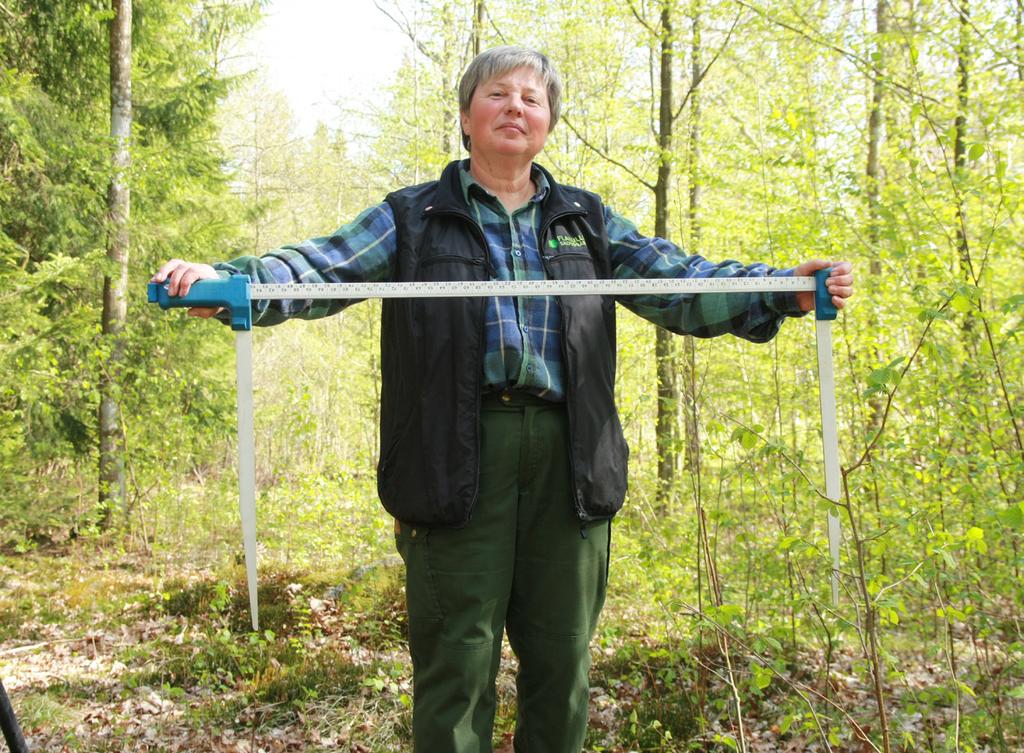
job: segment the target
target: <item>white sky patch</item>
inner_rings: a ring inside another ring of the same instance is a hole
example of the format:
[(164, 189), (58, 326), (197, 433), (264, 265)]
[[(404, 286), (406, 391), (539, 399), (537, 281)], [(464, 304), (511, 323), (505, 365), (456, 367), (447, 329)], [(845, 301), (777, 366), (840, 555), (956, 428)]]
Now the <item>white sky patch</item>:
[(377, 9), (372, 0), (274, 0), (264, 11), (263, 21), (252, 33), (243, 48), (246, 53), (243, 65), (249, 69), (258, 68), (264, 71), (271, 86), (285, 93), (295, 114), (299, 135), (311, 135), (319, 121), (336, 126), (339, 114), (337, 103), (351, 103), (352, 108), (362, 110), (362, 102), (378, 100), (383, 96), (382, 89), (394, 75), (411, 44), (394, 23)]

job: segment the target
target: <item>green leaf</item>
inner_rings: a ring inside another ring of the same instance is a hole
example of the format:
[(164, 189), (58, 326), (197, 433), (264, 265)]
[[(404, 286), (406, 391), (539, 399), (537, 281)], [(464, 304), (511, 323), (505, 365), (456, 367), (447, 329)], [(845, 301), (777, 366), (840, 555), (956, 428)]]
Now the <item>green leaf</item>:
[(727, 623), (742, 617), (743, 613), (743, 609), (740, 605), (725, 603), (716, 609), (708, 611), (713, 615), (717, 617), (720, 622)]
[(968, 158), (971, 160), (976, 160), (980, 158), (985, 152), (985, 145), (980, 143), (976, 143), (971, 145), (968, 152)]
[(973, 689), (965, 683), (958, 681), (957, 684), (960, 689), (965, 693), (969, 694), (972, 698), (977, 697)]
[(758, 435), (744, 427), (738, 427), (732, 432), (731, 439), (734, 441), (738, 441), (744, 449), (749, 450), (753, 448), (758, 443), (759, 439)]
[(781, 551), (787, 551), (796, 543), (801, 540), (799, 536), (788, 536), (781, 540), (778, 546)]
[(881, 388), (891, 381), (892, 377), (892, 371), (887, 367), (876, 369), (869, 374), (867, 378), (868, 383), (873, 387)]
[(977, 551), (983, 554), (987, 552), (988, 547), (984, 539), (984, 530), (977, 527), (971, 527), (965, 534), (964, 538), (966, 547)]
[(780, 734), (785, 734), (789, 729), (793, 723), (797, 719), (792, 715), (786, 715), (780, 725)]
[(1015, 505), (998, 513), (998, 517), (1001, 522), (1011, 528), (1019, 530), (1024, 529), (1024, 502)]
[(950, 305), (956, 311), (960, 313), (968, 313), (973, 307), (969, 297), (961, 293), (957, 293), (951, 300)]
[(772, 672), (768, 669), (758, 664), (753, 664), (751, 668), (752, 670), (752, 678), (754, 686), (759, 690), (764, 690), (770, 685), (772, 678)]
[(714, 742), (722, 743), (735, 751), (739, 749), (737, 743), (733, 737), (715, 733)]

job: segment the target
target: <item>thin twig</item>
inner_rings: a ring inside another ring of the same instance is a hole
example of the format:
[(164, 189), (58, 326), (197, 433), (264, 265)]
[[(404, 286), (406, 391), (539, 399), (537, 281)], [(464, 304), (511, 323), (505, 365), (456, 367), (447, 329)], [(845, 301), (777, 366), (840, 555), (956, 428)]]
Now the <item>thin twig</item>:
[(57, 639), (18, 646), (0, 650), (0, 656), (11, 656), (28, 653), (54, 645), (79, 642), (84, 643), (90, 640), (95, 640), (95, 636), (81, 636), (79, 637)]
[(702, 69), (697, 77), (692, 82), (679, 104), (679, 106), (672, 117), (673, 121), (677, 120), (680, 116), (686, 104), (693, 93), (699, 86), (707, 74), (728, 45), (732, 35), (742, 16), (742, 10), (733, 21), (726, 34), (725, 39), (720, 47), (716, 51), (709, 63)]
[(384, 15), (398, 26), (399, 30), (409, 38), (421, 53), (434, 63), (440, 65), (441, 62), (436, 54), (430, 51), (418, 37), (406, 18), (400, 21), (393, 15), (378, 1), (374, 0), (375, 7)]
[[(893, 401), (900, 385), (904, 377), (915, 361), (916, 357), (919, 353), (936, 318), (931, 317), (918, 340), (913, 352), (900, 373), (899, 381), (888, 394), (886, 402), (878, 428), (858, 460), (850, 466), (843, 469), (844, 482), (847, 477), (866, 463), (885, 430), (889, 415), (892, 409)], [(936, 311), (940, 312), (944, 311), (950, 303), (951, 297), (947, 298)]]
[(563, 114), (561, 119), (566, 125), (580, 140), (583, 144), (603, 159), (620, 168), (651, 191), (655, 190), (656, 186), (646, 180), (633, 170), (624, 164), (613, 158), (589, 142), (576, 128), (569, 117)]
[(763, 9), (741, 0), (734, 0), (740, 5), (751, 10), (768, 22), (788, 30), (815, 44), (826, 48), (842, 56), (851, 62), (874, 82), (879, 82), (887, 84), (916, 98), (926, 99), (936, 104), (941, 104), (940, 100), (927, 95), (922, 91), (915, 91), (907, 85), (888, 77), (873, 64), (859, 55), (830, 41), (816, 37), (809, 32), (771, 15)]
[(845, 708), (816, 689), (800, 681), (793, 680), (776, 670), (765, 657), (721, 624), (694, 609), (692, 605), (682, 601), (678, 603), (693, 616), (708, 623), (717, 631), (728, 634), (733, 641), (742, 648), (764, 668), (769, 670), (773, 675), (796, 692), (808, 707), (814, 719), (827, 750), (831, 750), (818, 716), (804, 692), (817, 698), (837, 711), (847, 720), (857, 734), (860, 740), (868, 744), (875, 753), (881, 753), (880, 749), (873, 743), (865, 731)]

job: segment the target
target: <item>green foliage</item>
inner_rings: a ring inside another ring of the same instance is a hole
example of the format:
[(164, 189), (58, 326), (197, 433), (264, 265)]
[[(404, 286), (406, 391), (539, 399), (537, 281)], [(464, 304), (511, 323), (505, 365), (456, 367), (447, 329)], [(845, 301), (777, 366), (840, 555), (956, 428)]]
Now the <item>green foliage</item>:
[[(592, 683), (622, 701), (620, 713), (624, 719), (621, 736), (616, 742), (637, 750), (668, 751), (680, 750), (679, 745), (696, 736), (703, 725), (696, 704), (695, 683), (697, 679), (691, 659), (684, 651), (627, 643), (613, 656), (596, 663), (592, 670)], [(601, 730), (593, 729), (587, 748), (607, 743)]]
[[(703, 455), (699, 475), (684, 475), (676, 502), (655, 506), (653, 332), (625, 312), (620, 318), (618, 404), (632, 452), (629, 503), (617, 522), (609, 609), (636, 616), (657, 642), (595, 663), (598, 684), (642, 689), (626, 702), (623, 745), (665, 751), (698, 733), (708, 749), (738, 746), (731, 688), (700, 709), (700, 668), (673, 644), (704, 652), (717, 627), (734, 636), (733, 683), (748, 711), (776, 704), (780, 738), (854, 745), (845, 716), (819, 699), (807, 704), (777, 676), (809, 661), (820, 662), (800, 680), (819, 688), (853, 655), (843, 680), (871, 693), (875, 666), (890, 697), (892, 730), (921, 725), (898, 744), (929, 751), (956, 733), (935, 709), (959, 711), (961, 748), (1012, 750), (1022, 735), (1021, 569), (1024, 564), (1024, 347), (1022, 141), (1024, 122), (1018, 17), (1007, 3), (973, 6), (966, 31), (948, 3), (889, 4), (901, 23), (877, 35), (870, 14), (838, 12), (839, 5), (671, 3), (677, 116), (671, 155), (654, 148), (659, 3), (489, 2), (481, 43), (533, 43), (551, 54), (566, 80), (564, 115), (540, 160), (560, 178), (595, 191), (649, 232), (653, 225), (653, 184), (660, 157), (673, 159), (669, 235), (701, 255), (789, 266), (809, 257), (851, 258), (857, 267), (858, 293), (836, 327), (845, 536), (840, 607), (830, 611), (818, 418), (809, 323), (791, 320), (767, 348), (725, 340), (696, 344), (697, 415)], [(136, 3), (130, 328), (119, 396), (124, 407), (132, 507), (121, 516), (137, 541), (205, 561), (236, 552), (230, 334), (219, 326), (153, 310), (140, 299), (143, 283), (162, 260), (175, 257), (214, 261), (329, 232), (397, 186), (429, 179), (460, 154), (454, 86), (471, 50), (472, 3), (418, 3), (412, 17), (423, 51), (409, 53), (392, 83), (358, 119), (378, 128), (368, 139), (350, 133), (344, 117), (298, 138), (286, 103), (257, 76), (233, 79), (225, 72), (226, 44), (256, 20), (256, 4)], [(97, 387), (111, 347), (98, 333), (108, 179), (106, 5), (96, 2), (10, 0), (0, 19), (0, 543), (24, 549), (88, 532), (94, 520)], [(261, 554), (311, 570), (379, 561), (390, 548), (388, 523), (374, 500), (379, 384), (379, 306), (361, 303), (330, 322), (290, 324), (256, 335)], [(303, 654), (315, 621), (287, 586), (313, 587), (294, 569), (263, 584), (264, 618), (274, 635), (245, 637), (245, 602), (237, 575), (169, 592), (163, 613), (190, 619), (213, 613), (200, 639), (153, 662), (154, 682), (253, 683), (267, 699), (294, 700), (322, 690), (317, 673), (353, 689), (344, 660)], [(402, 642), (401, 584), (394, 567), (383, 567), (341, 597), (346, 615), (376, 615), (352, 631), (362, 645), (389, 650)], [(16, 599), (2, 602), (0, 636), (36, 635), (60, 616)], [(704, 29), (700, 119), (682, 98), (691, 82), (693, 15), (700, 10)], [(866, 176), (868, 115), (876, 79), (882, 91), (878, 177)], [(362, 689), (392, 696), (396, 673), (383, 664)], [(957, 57), (961, 32), (968, 35), (969, 90), (961, 93)], [(699, 183), (703, 203), (692, 214), (688, 198)]]
[[(106, 4), (24, 1), (5, 8), (0, 57), (9, 62), (0, 75), (0, 154), (4, 154), (0, 184), (0, 374), (0, 467), (4, 467), (0, 490), (6, 502), (0, 514), (0, 544), (24, 545), (89, 529), (94, 523), (97, 387), (108, 362), (110, 343), (99, 335), (102, 276), (105, 269), (106, 189), (109, 181), (107, 27), (111, 12)], [(169, 463), (187, 464), (219, 443), (231, 399), (214, 338), (156, 317), (139, 297), (157, 259), (187, 255), (195, 245), (227, 245), (238, 228), (214, 135), (214, 114), (229, 82), (219, 70), (222, 43), (256, 19), (252, 3), (199, 7), (181, 0), (148, 3), (135, 14), (133, 189), (130, 325), (126, 333), (129, 365), (117, 387), (132, 455), (128, 462), (133, 507)], [(205, 355), (211, 371), (182, 378), (159, 362), (162, 354), (172, 363)]]

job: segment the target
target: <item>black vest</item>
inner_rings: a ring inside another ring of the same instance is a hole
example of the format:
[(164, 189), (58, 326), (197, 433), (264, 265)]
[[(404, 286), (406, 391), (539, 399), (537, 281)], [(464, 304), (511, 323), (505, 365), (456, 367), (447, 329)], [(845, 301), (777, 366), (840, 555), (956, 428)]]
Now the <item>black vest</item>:
[[(382, 342), (381, 453), (378, 468), (378, 492), (384, 506), (396, 519), (415, 525), (457, 527), (467, 524), (478, 496), (481, 392), (483, 371), (485, 298), (390, 299), (383, 301)], [(575, 498), (564, 503), (572, 505), (581, 523), (612, 517), (623, 506), (628, 452), (614, 402), (615, 356), (615, 300), (606, 296), (566, 296), (559, 299), (562, 312), (562, 340)], [(453, 162), (443, 171), (440, 180), (394, 192), (385, 197), (396, 217), (398, 251), (395, 281), (484, 281), (492, 277), (484, 232), (469, 215), (459, 179), (459, 162)], [(548, 279), (591, 279), (612, 276), (602, 202), (595, 194), (559, 185), (545, 172), (550, 189), (543, 203), (539, 242)], [(550, 244), (559, 236), (576, 241)]]

